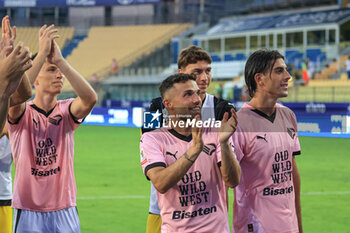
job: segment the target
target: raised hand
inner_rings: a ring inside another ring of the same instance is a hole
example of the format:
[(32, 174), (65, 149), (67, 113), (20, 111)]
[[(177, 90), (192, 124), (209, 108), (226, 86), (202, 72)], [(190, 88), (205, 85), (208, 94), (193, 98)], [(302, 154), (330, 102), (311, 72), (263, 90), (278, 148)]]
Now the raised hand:
[(23, 48), (23, 42), (19, 42), (16, 47), (12, 50), (12, 46), (8, 46), (1, 49), (0, 54), (0, 84), (1, 82), (0, 89), (0, 93), (6, 97), (10, 97), (16, 90), (20, 82), (25, 71), (29, 69), (32, 65), (31, 54), (28, 48)]
[(220, 143), (224, 143), (229, 141), (228, 140), (233, 134), (236, 130), (237, 122), (236, 111), (235, 113), (234, 109), (231, 109), (231, 116), (228, 120), (229, 113), (228, 115), (228, 112), (225, 113), (221, 122), (221, 127), (219, 131), (219, 137)]
[(48, 56), (48, 61), (51, 63), (58, 65), (59, 62), (64, 60), (64, 58), (63, 57), (60, 49), (56, 42), (53, 39), (52, 41), (50, 54)]
[[(2, 20), (2, 40), (0, 43), (0, 49), (2, 49), (6, 47), (11, 46), (12, 48), (13, 49), (14, 42), (16, 38), (16, 26), (13, 26), (12, 30), (11, 28), (9, 18), (8, 16), (4, 16)], [(8, 48), (6, 56), (7, 55), (12, 51), (12, 50)]]
[[(202, 150), (204, 145), (202, 137), (202, 133), (203, 127), (198, 127), (197, 128), (196, 123), (194, 127), (192, 127), (192, 141), (193, 143), (191, 147), (189, 148), (188, 153), (191, 157), (192, 154), (196, 156), (198, 156)], [(195, 119), (196, 122), (200, 120), (200, 116), (196, 114)]]
[(52, 43), (54, 39), (59, 38), (59, 36), (60, 35), (54, 34), (58, 32), (58, 31), (53, 24), (47, 27), (47, 25), (45, 25), (41, 27), (39, 31), (39, 53), (46, 57), (47, 56), (49, 55), (52, 49)]

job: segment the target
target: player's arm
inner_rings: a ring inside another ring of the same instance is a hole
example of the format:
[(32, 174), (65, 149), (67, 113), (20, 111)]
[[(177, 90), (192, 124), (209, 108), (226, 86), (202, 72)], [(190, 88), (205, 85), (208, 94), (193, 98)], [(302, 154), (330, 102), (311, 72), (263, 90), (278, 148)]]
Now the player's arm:
[[(0, 130), (2, 130), (4, 126), (6, 119), (7, 114), (9, 105), (9, 98), (3, 95), (3, 94), (0, 90)], [(0, 85), (2, 85), (1, 83)]]
[[(202, 132), (202, 128), (193, 127), (192, 132), (192, 139), (193, 143), (191, 147), (185, 152), (185, 154), (178, 159), (172, 164), (166, 168), (162, 167), (155, 167), (148, 170), (146, 175), (150, 179), (157, 191), (161, 193), (165, 193), (172, 187), (177, 184), (177, 183), (187, 172), (203, 149)], [(199, 120), (201, 118), (198, 116), (196, 116), (196, 120)]]
[[(7, 75), (8, 77), (9, 84), (5, 92), (7, 93), (3, 96), (8, 98), (16, 91), (21, 81), (25, 71), (29, 69), (32, 65), (30, 58), (30, 53), (27, 47), (23, 49), (23, 43), (21, 42), (8, 54), (10, 55), (3, 57), (4, 53), (0, 53), (0, 59), (2, 64), (0, 66), (4, 65), (5, 69), (3, 71), (0, 67), (0, 74), (2, 74), (6, 77)], [(16, 119), (23, 113), (25, 104), (23, 103), (18, 105), (14, 106), (9, 109), (9, 119)], [(21, 110), (16, 107), (23, 105), (23, 112), (17, 112)], [(8, 101), (6, 109), (6, 115), (9, 102), (9, 98)], [(2, 114), (3, 114), (2, 108), (0, 109)]]
[(239, 164), (233, 153), (229, 139), (236, 130), (237, 122), (235, 111), (231, 108), (231, 116), (228, 120), (229, 113), (225, 113), (222, 121), (221, 126), (219, 133), (219, 138), (221, 150), (221, 166), (220, 168), (223, 179), (227, 187), (233, 188), (239, 184), (240, 180), (241, 173), (241, 169)]
[(57, 38), (59, 38), (59, 35), (55, 34), (58, 30), (53, 26), (55, 25), (50, 25), (49, 28), (45, 25), (40, 28), (38, 35), (39, 41), (39, 49), (38, 53), (33, 61), (33, 65), (31, 69), (30, 69), (26, 72), (29, 79), (31, 85), (33, 85), (45, 61), (49, 54), (50, 54), (51, 50), (52, 41)]
[[(3, 47), (8, 47), (12, 48), (7, 51), (6, 56), (8, 56), (12, 51), (13, 46), (14, 48), (14, 42), (16, 38), (16, 26), (11, 27), (9, 18), (10, 17), (6, 16), (2, 18), (1, 33), (1, 38), (0, 47), (5, 48)], [(20, 84), (15, 93), (11, 96), (10, 101), (10, 106), (16, 105), (24, 102), (32, 96), (31, 86), (28, 79), (26, 75), (24, 74), (20, 83)], [(30, 57), (30, 52), (29, 55)]]
[(10, 106), (18, 105), (19, 104), (23, 103), (27, 100), (32, 96), (32, 90), (30, 82), (25, 72), (20, 83), (20, 84), (15, 93), (11, 96), (10, 101)]
[(0, 138), (2, 138), (5, 134), (8, 138), (8, 130), (6, 124), (5, 124), (3, 129), (0, 134)]
[[(1, 65), (0, 70), (1, 75), (0, 80), (0, 99), (0, 129), (2, 130), (4, 124), (8, 113), (8, 109), (10, 104), (12, 105), (18, 103), (23, 102), (31, 96), (31, 89), (28, 88), (28, 84), (26, 79), (22, 78), (24, 71), (31, 67), (31, 61), (26, 60), (30, 54), (28, 49), (21, 51), (23, 44), (19, 43), (16, 47), (17, 54), (13, 53), (14, 43), (16, 36), (16, 29), (15, 25), (12, 30), (11, 28), (9, 18), (7, 15), (2, 20), (1, 32), (0, 53), (0, 60)], [(23, 54), (18, 54), (18, 52), (23, 52)], [(12, 94), (17, 90), (17, 93)], [(19, 85), (19, 91), (17, 89)]]
[(302, 222), (301, 207), (300, 194), (300, 190), (301, 184), (299, 171), (296, 163), (295, 156), (293, 156), (292, 161), (292, 171), (294, 188), (295, 196), (295, 205), (298, 223), (299, 233), (303, 233)]
[(91, 86), (83, 76), (79, 73), (64, 59), (58, 46), (54, 40), (52, 43), (52, 49), (50, 55), (48, 56), (48, 60), (57, 65), (57, 66), (62, 72), (70, 83), (78, 97), (72, 102), (70, 109), (72, 115), (77, 119), (81, 119), (87, 116), (91, 111), (93, 107), (97, 101), (97, 95)]
[[(26, 72), (27, 77), (23, 89), (28, 90), (28, 84), (31, 92), (31, 87), (34, 83), (45, 61), (51, 50), (51, 46), (53, 39), (60, 37), (54, 34), (58, 31), (54, 28), (54, 24), (48, 27), (45, 24), (39, 31), (39, 51), (36, 57), (32, 63), (32, 67)], [(18, 118), (22, 115), (25, 109), (25, 103), (17, 99), (13, 104), (14, 106), (9, 109), (9, 122), (16, 122)], [(18, 88), (18, 92), (21, 93), (21, 92)], [(30, 97), (31, 95), (33, 93), (30, 93)]]

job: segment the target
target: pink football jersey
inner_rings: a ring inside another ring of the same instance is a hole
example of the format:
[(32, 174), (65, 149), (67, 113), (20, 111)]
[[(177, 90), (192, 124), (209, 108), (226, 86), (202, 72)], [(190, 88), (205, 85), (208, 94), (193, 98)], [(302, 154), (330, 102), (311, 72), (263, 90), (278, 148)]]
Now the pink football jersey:
[(73, 100), (72, 99), (62, 101), (58, 101), (54, 109), (47, 113), (41, 109), (34, 105), (32, 101), (26, 103), (26, 108), (23, 114), (17, 122), (8, 122), (8, 128), (16, 170), (14, 182), (13, 204), (13, 208), (44, 212), (55, 211), (76, 205), (76, 186), (73, 168), (74, 150), (74, 130), (81, 124), (74, 120), (69, 111), (69, 107)]
[[(204, 129), (203, 136), (204, 148), (194, 163), (181, 180), (164, 194), (157, 192), (158, 201), (161, 212), (162, 224), (161, 228), (162, 232), (179, 232), (183, 233), (188, 232), (212, 232), (229, 233), (229, 228), (226, 201), (225, 187), (220, 170), (221, 157), (220, 146), (218, 142), (218, 136), (216, 132), (212, 132), (208, 129)], [(141, 164), (145, 175), (149, 169), (159, 166), (168, 167), (178, 159), (189, 149), (192, 144), (192, 136), (188, 137), (178, 134), (174, 129), (162, 128), (143, 135), (140, 142), (141, 158)]]
[(237, 130), (233, 136), (234, 145), (237, 158), (240, 163), (242, 172), (240, 184), (235, 188), (235, 192), (233, 224), (233, 232), (239, 233), (244, 232), (267, 233), (271, 232), (286, 233), (294, 233), (298, 232), (298, 226), (295, 205), (295, 199), (292, 172), (292, 156), (300, 154), (300, 146), (297, 133), (297, 125), (294, 113), (289, 109), (281, 105), (277, 104), (275, 113), (270, 117), (246, 104), (245, 103), (241, 110), (237, 112), (238, 122)]

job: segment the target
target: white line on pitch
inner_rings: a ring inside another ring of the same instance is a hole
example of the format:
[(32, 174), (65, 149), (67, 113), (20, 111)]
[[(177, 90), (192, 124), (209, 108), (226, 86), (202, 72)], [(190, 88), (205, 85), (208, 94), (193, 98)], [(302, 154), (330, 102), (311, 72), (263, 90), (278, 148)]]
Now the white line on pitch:
[[(117, 196), (93, 196), (81, 197), (77, 197), (78, 200), (85, 200), (104, 199), (148, 199), (149, 197), (150, 196), (140, 195), (128, 195), (122, 196), (115, 195)], [(335, 191), (333, 192), (309, 192), (301, 193), (301, 195), (317, 196), (320, 195), (349, 195), (350, 193), (350, 191)], [(233, 197), (232, 193), (228, 195), (231, 197)]]
[(350, 191), (335, 191), (333, 192), (310, 192), (300, 193), (303, 195), (346, 195), (350, 194)]
[(135, 195), (131, 195), (129, 196), (93, 196), (81, 197), (77, 197), (78, 200), (85, 200), (102, 199), (144, 199), (149, 198), (149, 196)]

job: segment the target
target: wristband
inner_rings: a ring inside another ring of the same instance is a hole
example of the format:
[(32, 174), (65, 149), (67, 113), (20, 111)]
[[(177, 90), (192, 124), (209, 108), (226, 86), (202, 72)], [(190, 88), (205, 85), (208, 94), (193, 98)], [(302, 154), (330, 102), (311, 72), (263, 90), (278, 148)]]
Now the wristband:
[(184, 157), (193, 164), (195, 161), (190, 159), (186, 151), (184, 154)]

